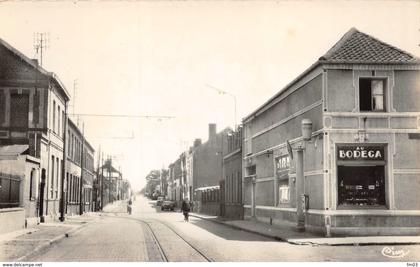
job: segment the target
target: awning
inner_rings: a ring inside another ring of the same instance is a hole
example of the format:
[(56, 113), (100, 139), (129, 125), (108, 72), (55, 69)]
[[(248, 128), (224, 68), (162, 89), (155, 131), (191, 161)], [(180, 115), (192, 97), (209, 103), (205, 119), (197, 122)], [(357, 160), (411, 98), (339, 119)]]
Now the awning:
[(212, 190), (216, 190), (220, 189), (220, 186), (209, 186), (207, 187), (201, 187), (194, 190), (195, 191), (203, 191)]
[(0, 156), (4, 156), (11, 157), (20, 155), (25, 152), (29, 149), (29, 145), (25, 144), (26, 145), (12, 145), (0, 146)]

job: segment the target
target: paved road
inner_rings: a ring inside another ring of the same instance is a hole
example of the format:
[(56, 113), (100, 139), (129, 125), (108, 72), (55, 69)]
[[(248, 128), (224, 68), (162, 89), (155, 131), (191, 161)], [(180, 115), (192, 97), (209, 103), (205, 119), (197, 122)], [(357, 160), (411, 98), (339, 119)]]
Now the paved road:
[(30, 260), (37, 261), (177, 261), (204, 261), (211, 260), (220, 262), (227, 261), (359, 261), (367, 262), (376, 261), (420, 261), (420, 246), (393, 246), (394, 251), (401, 250), (408, 253), (405, 257), (396, 259), (385, 257), (381, 253), (385, 246), (344, 246), (332, 247), (328, 246), (292, 245), (287, 243), (275, 241), (261, 236), (233, 229), (226, 226), (192, 217), (188, 223), (183, 221), (183, 215), (179, 212), (162, 212), (154, 206), (155, 202), (138, 196), (134, 206), (132, 215), (125, 214), (125, 204), (110, 206), (99, 221), (88, 225), (75, 235), (55, 245), (40, 255)]

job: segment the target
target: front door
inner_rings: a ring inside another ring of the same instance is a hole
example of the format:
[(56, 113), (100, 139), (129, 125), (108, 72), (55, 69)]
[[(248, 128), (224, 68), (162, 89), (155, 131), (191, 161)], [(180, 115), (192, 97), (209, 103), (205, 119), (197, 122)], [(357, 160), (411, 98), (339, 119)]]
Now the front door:
[(39, 212), (40, 222), (45, 222), (44, 213), (44, 194), (45, 188), (46, 174), (46, 170), (44, 169), (42, 169), (41, 176), (41, 181), (39, 197)]

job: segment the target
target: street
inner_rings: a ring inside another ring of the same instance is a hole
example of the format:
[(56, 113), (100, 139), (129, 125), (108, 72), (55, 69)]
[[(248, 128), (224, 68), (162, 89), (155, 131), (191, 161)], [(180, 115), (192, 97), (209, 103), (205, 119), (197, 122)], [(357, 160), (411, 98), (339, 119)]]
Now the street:
[(138, 195), (133, 208), (133, 215), (127, 215), (125, 203), (121, 202), (108, 207), (98, 220), (88, 224), (75, 234), (48, 248), (28, 260), (45, 262), (58, 261), (104, 261), (115, 262), (146, 261), (157, 262), (164, 261), (175, 262), (186, 261), (199, 262), (214, 261), (218, 262), (235, 261), (329, 261), (360, 261), (364, 262), (381, 261), (419, 261), (420, 245), (388, 246), (394, 251), (404, 251), (406, 255), (400, 258), (392, 258), (383, 256), (384, 246), (325, 246), (295, 245), (270, 239), (254, 234), (230, 228), (230, 227), (190, 216), (190, 222), (184, 222), (181, 212), (163, 212), (155, 206), (155, 202)]

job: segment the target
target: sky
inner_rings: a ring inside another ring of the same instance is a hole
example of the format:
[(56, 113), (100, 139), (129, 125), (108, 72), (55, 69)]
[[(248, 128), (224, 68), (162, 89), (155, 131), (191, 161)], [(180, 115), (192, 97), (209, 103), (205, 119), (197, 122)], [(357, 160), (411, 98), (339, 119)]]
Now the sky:
[[(195, 138), (208, 139), (208, 123), (216, 123), (218, 131), (235, 125), (234, 95), (237, 103), (236, 121), (238, 122), (283, 88), (325, 53), (352, 27), (420, 57), (420, 1), (102, 1), (2, 1), (0, 5), (0, 37), (30, 58), (37, 58), (34, 48), (34, 33), (49, 33), (48, 48), (44, 51), (43, 68), (56, 73), (71, 95), (70, 113), (154, 116), (170, 116), (172, 119), (73, 116), (74, 121), (84, 127), (86, 137), (96, 151), (101, 150), (106, 157), (112, 156), (115, 164), (137, 191), (145, 185), (145, 177), (151, 170), (166, 167), (177, 159), (180, 153), (193, 143)], [(231, 93), (222, 95), (213, 88), (217, 88)]]

